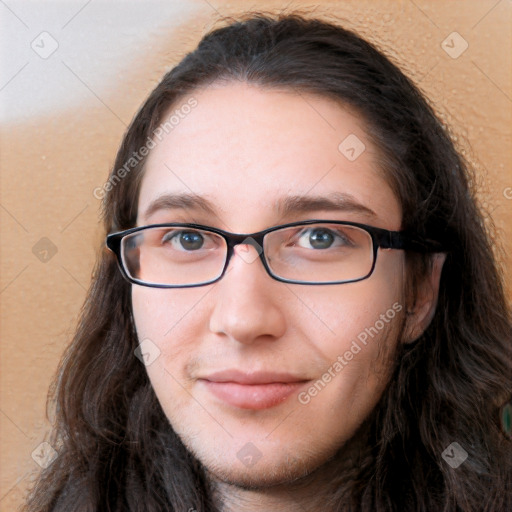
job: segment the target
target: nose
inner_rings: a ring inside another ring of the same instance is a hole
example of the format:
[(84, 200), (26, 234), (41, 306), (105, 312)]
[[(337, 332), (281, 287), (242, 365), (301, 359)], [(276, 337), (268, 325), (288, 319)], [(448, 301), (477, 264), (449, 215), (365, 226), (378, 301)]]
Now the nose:
[(270, 277), (263, 266), (255, 247), (249, 244), (239, 244), (234, 247), (234, 252), (225, 274), (212, 292), (214, 304), (210, 319), (209, 326), (211, 332), (223, 335), (238, 343), (250, 344), (260, 340), (275, 340), (282, 336), (286, 329), (285, 317), (281, 307), (282, 301), (278, 288), (284, 285)]

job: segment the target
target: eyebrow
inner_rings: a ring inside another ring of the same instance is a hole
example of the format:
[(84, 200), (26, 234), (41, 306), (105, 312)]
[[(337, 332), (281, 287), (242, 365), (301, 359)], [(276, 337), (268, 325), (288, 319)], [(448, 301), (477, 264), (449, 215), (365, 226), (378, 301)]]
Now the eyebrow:
[[(368, 217), (376, 217), (376, 213), (368, 207), (357, 201), (352, 195), (338, 192), (334, 192), (324, 196), (299, 195), (287, 196), (277, 199), (274, 203), (274, 210), (283, 217), (289, 216), (293, 214), (309, 213), (322, 210), (336, 212), (350, 212), (362, 214)], [(167, 193), (153, 200), (149, 205), (143, 215), (146, 219), (159, 210), (181, 209), (199, 211), (212, 216), (218, 216), (214, 203), (205, 197), (194, 193)]]
[(352, 195), (338, 192), (334, 192), (325, 196), (314, 196), (300, 195), (288, 196), (276, 201), (275, 206), (278, 213), (283, 216), (287, 216), (293, 213), (307, 213), (320, 210), (338, 212), (336, 211), (359, 213), (369, 217), (377, 217), (376, 213), (368, 207), (357, 201)]
[(146, 219), (156, 212), (160, 210), (178, 209), (202, 211), (210, 215), (216, 215), (216, 210), (214, 205), (206, 197), (191, 193), (167, 193), (158, 197), (149, 204), (143, 215)]

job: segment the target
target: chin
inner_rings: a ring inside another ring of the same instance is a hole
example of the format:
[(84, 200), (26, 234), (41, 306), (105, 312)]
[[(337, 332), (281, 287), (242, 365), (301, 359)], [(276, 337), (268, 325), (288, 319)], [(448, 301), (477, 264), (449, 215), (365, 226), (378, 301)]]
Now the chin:
[(211, 480), (249, 490), (267, 489), (273, 487), (300, 481), (320, 468), (332, 457), (332, 452), (324, 453), (304, 453), (299, 458), (294, 452), (298, 449), (294, 449), (292, 454), (291, 448), (278, 450), (275, 446), (264, 449), (259, 459), (251, 464), (244, 464), (238, 457), (234, 460), (207, 448), (200, 448), (190, 445), (189, 441), (183, 440), (187, 448), (202, 465)]
[(320, 466), (297, 461), (285, 461), (278, 463), (263, 464), (260, 460), (261, 466), (248, 468), (242, 466), (238, 467), (223, 465), (217, 463), (209, 465), (203, 464), (206, 470), (212, 480), (244, 489), (251, 490), (258, 490), (265, 489), (295, 482), (307, 476), (316, 470)]

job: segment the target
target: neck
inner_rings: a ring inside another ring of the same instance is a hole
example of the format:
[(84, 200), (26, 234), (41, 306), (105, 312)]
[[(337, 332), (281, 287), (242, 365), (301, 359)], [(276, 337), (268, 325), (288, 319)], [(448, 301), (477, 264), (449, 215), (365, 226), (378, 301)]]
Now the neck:
[(368, 441), (368, 427), (360, 427), (355, 436), (340, 448), (333, 458), (302, 478), (289, 482), (268, 487), (245, 488), (215, 479), (212, 474), (207, 474), (213, 491), (213, 500), (219, 512), (245, 512), (267, 510), (278, 512), (294, 512), (301, 510), (324, 512), (350, 510), (351, 491), (363, 466), (369, 463), (369, 457), (370, 447)]

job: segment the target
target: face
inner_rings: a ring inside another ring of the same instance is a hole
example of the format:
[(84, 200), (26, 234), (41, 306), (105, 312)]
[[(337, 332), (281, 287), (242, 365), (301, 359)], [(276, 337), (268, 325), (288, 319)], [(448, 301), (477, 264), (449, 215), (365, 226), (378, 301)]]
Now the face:
[[(366, 280), (342, 285), (303, 285), (282, 283), (269, 277), (260, 260), (245, 256), (254, 247), (238, 245), (224, 277), (216, 283), (194, 288), (161, 289), (132, 285), (132, 302), (139, 341), (149, 339), (158, 357), (145, 368), (169, 422), (188, 448), (218, 480), (245, 485), (268, 485), (285, 482), (321, 467), (352, 436), (374, 408), (390, 378), (391, 361), (403, 315), (404, 256), (401, 250), (379, 250), (375, 272)], [(391, 230), (401, 229), (401, 207), (377, 166), (377, 155), (358, 117), (331, 100), (311, 95), (264, 89), (251, 85), (228, 83), (197, 91), (193, 96), (197, 104), (156, 144), (148, 158), (140, 191), (137, 226), (169, 222), (194, 222), (238, 233), (252, 233), (283, 223), (313, 219), (354, 221)], [(335, 210), (326, 206), (285, 212), (275, 206), (289, 196), (330, 196), (335, 192), (346, 198)], [(192, 204), (147, 210), (158, 197), (170, 194), (196, 194), (207, 199), (214, 213)], [(340, 144), (350, 135), (355, 152)]]

